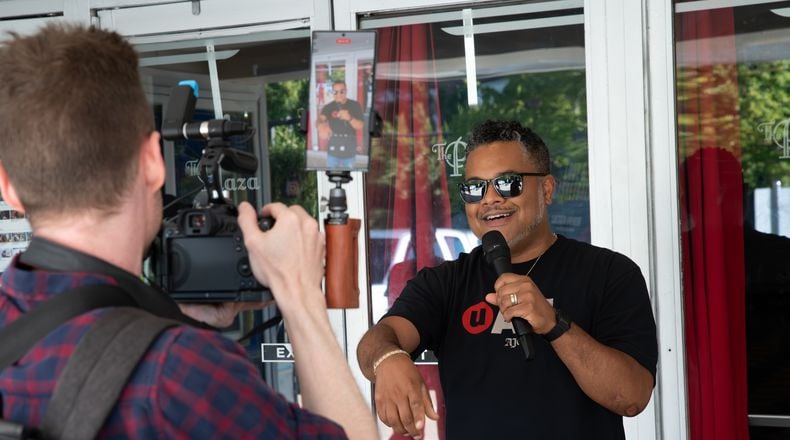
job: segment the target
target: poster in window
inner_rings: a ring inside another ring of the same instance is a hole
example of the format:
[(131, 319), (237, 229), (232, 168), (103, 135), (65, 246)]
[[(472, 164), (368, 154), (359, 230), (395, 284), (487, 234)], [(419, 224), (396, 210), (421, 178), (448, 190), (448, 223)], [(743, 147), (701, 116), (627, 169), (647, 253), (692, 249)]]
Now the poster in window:
[(26, 249), (32, 237), (31, 227), (24, 214), (14, 210), (4, 201), (0, 200), (0, 273), (4, 272), (14, 256)]

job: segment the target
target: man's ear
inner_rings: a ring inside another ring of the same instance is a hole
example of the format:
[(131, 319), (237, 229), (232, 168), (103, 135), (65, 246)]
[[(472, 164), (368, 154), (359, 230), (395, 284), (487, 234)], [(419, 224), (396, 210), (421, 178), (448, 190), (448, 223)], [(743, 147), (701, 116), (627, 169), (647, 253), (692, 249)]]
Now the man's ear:
[(25, 212), (24, 206), (23, 206), (15, 188), (8, 177), (4, 164), (0, 160), (0, 193), (2, 193), (3, 200), (13, 209), (21, 213)]
[(548, 175), (543, 178), (542, 186), (543, 184), (543, 191), (545, 204), (548, 205), (552, 204), (553, 198), (553, 194), (556, 188), (556, 181), (553, 175)]
[(141, 148), (140, 163), (140, 168), (143, 174), (146, 185), (153, 191), (159, 191), (164, 184), (166, 173), (164, 162), (161, 151), (160, 142), (160, 134), (156, 131), (152, 131), (145, 139)]

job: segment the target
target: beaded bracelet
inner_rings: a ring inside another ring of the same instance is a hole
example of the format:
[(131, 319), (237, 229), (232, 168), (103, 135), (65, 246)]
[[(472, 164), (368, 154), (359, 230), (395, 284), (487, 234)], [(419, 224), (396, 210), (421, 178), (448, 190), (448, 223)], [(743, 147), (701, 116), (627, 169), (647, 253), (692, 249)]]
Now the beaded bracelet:
[(409, 353), (401, 349), (397, 349), (386, 353), (379, 358), (374, 362), (372, 367), (374, 376), (379, 365), (388, 358), (394, 355), (399, 354), (403, 354), (411, 358)]

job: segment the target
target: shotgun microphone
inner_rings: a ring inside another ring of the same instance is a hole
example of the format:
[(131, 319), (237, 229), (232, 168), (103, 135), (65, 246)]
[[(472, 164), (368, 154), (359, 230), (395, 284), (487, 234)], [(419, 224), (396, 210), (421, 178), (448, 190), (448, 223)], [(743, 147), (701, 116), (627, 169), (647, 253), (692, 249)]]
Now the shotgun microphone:
[[(509, 248), (503, 235), (498, 230), (492, 230), (483, 235), (482, 240), (482, 246), (486, 261), (494, 267), (498, 276), (511, 271), (511, 256)], [(534, 358), (534, 350), (530, 334), (533, 333), (532, 327), (525, 319), (514, 317), (511, 321), (524, 352), (526, 359), (530, 360)]]

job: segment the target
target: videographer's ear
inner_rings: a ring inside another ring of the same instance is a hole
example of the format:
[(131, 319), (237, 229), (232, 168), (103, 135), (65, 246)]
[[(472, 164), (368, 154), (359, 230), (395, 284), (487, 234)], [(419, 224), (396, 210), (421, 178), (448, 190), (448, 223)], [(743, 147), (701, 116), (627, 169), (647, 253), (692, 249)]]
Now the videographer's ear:
[(10, 181), (3, 163), (0, 160), (0, 192), (4, 201), (13, 209), (21, 213), (26, 212), (13, 185)]
[(148, 187), (153, 191), (159, 191), (164, 184), (166, 175), (166, 170), (160, 147), (160, 134), (156, 131), (152, 131), (145, 139), (141, 147), (140, 162), (140, 169), (144, 174), (145, 181)]

